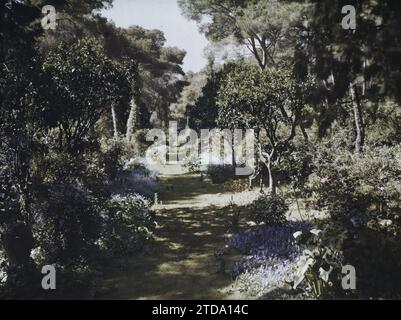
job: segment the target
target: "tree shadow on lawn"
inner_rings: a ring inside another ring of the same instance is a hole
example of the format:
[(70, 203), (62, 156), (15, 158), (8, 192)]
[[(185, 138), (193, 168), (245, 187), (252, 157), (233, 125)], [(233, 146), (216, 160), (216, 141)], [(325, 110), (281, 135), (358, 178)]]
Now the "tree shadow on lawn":
[(112, 273), (107, 281), (115, 290), (101, 298), (114, 299), (224, 299), (224, 294), (219, 291), (231, 282), (231, 277), (220, 270), (214, 254), (224, 245), (227, 219), (225, 210), (211, 208), (206, 210), (199, 210), (183, 209), (174, 211), (170, 210), (158, 213), (158, 226), (155, 242), (150, 252), (142, 255), (134, 256), (124, 260), (121, 269)]
[[(242, 258), (238, 250), (226, 248), (227, 238), (233, 230), (232, 226), (234, 210), (240, 210), (240, 216), (239, 231), (248, 233), (258, 227), (249, 223), (249, 207), (229, 207), (229, 193), (224, 193), (223, 185), (215, 185), (206, 180), (202, 181), (196, 174), (161, 176), (162, 188), (159, 199), (163, 201), (162, 205), (156, 206), (156, 219), (158, 226), (155, 232), (155, 240), (146, 253), (129, 256), (118, 260), (119, 268), (113, 268), (106, 276), (106, 280), (102, 281), (105, 290), (100, 289), (97, 297), (101, 299), (202, 299), (249, 298), (246, 294), (238, 294), (234, 296), (226, 290), (233, 282), (230, 265)], [(295, 228), (301, 222), (293, 221), (289, 223), (290, 229)]]

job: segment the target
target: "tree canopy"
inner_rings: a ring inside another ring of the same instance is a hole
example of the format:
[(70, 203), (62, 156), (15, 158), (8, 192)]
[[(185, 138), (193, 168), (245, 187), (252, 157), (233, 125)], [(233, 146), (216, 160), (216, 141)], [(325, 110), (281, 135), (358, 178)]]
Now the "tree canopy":
[(283, 57), (291, 57), (292, 45), (295, 41), (297, 34), (297, 30), (303, 10), (303, 6), (296, 3), (276, 0), (260, 1), (247, 0), (235, 1), (229, 0), (225, 1), (203, 0), (179, 0), (179, 3), (185, 15), (199, 23), (201, 31), (212, 41), (219, 41), (231, 37), (236, 40), (237, 44), (246, 47), (256, 60), (260, 67), (264, 70), (266, 67), (276, 65), (278, 59), (283, 59)]

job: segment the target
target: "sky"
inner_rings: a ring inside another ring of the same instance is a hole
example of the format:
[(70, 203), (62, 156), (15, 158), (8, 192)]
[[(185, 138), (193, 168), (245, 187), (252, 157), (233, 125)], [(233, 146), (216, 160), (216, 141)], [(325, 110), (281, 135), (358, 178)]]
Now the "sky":
[(199, 31), (196, 22), (188, 20), (182, 16), (176, 0), (114, 0), (112, 8), (102, 12), (102, 15), (113, 21), (117, 26), (126, 28), (133, 25), (138, 25), (147, 29), (158, 29), (164, 32), (167, 46), (174, 46), (187, 51), (187, 55), (184, 61), (184, 71), (191, 71), (198, 72), (207, 64), (207, 60), (204, 55), (204, 50), (207, 46), (208, 42), (204, 36)]

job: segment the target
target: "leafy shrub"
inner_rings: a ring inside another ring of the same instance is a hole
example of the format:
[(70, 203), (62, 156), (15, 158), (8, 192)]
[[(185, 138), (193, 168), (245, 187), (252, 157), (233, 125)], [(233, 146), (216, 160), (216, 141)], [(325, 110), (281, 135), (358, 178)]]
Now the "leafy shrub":
[(374, 117), (371, 124), (369, 126), (369, 133), (366, 137), (366, 141), (368, 145), (373, 145), (377, 146), (384, 145), (396, 145), (401, 143), (401, 116), (400, 105), (395, 102), (390, 100), (386, 100), (381, 102), (377, 104)]
[(65, 265), (88, 255), (92, 248), (95, 241), (99, 237), (101, 228), (101, 218), (98, 207), (97, 199), (91, 196), (90, 193), (79, 185), (70, 185), (62, 183), (48, 188), (43, 188), (37, 198), (33, 206), (34, 218), (33, 232), (44, 259), (48, 263), (58, 263)]
[[(85, 160), (82, 156), (76, 156), (60, 151), (52, 151), (44, 155), (33, 159), (33, 175), (35, 180), (38, 184), (42, 183), (49, 184), (56, 184), (62, 181), (66, 183), (71, 183), (79, 177), (86, 177), (87, 164)], [(104, 173), (93, 172), (93, 176), (99, 176)], [(97, 169), (100, 165), (96, 167)]]
[(23, 198), (18, 181), (14, 176), (13, 178), (12, 172), (9, 167), (3, 164), (0, 158), (0, 230), (2, 234), (11, 222), (15, 222), (21, 215), (21, 198)]
[[(384, 231), (383, 226), (381, 231), (364, 226), (352, 229), (337, 222), (330, 222), (321, 230), (313, 229), (312, 232), (304, 232), (297, 235), (297, 242), (304, 251), (298, 265), (296, 275), (294, 279), (294, 287), (303, 289), (305, 294), (311, 298), (344, 298), (348, 296), (364, 299), (375, 298), (399, 298), (400, 294), (401, 280), (399, 273), (399, 262), (401, 258), (401, 246), (400, 239)], [(344, 265), (352, 265), (356, 271), (356, 290), (343, 290), (341, 286), (343, 275), (341, 271)]]
[[(335, 232), (328, 237), (319, 240), (319, 246), (315, 247), (322, 253), (329, 248), (329, 241), (337, 240), (341, 230), (347, 231), (347, 237), (344, 241), (340, 249), (347, 262), (357, 269), (358, 280), (356, 296), (364, 298), (371, 297), (397, 297), (400, 291), (401, 281), (399, 274), (399, 263), (401, 256), (399, 237), (401, 233), (400, 208), (401, 190), (401, 147), (380, 147), (372, 148), (366, 147), (362, 154), (356, 155), (338, 147), (331, 141), (319, 148), (314, 160), (315, 172), (310, 178), (307, 186), (314, 197), (313, 203), (319, 210), (326, 210), (331, 214)], [(309, 268), (309, 280), (315, 279), (316, 285), (319, 281), (322, 292), (314, 291), (315, 296), (336, 292), (335, 288), (329, 288), (318, 276), (318, 266), (320, 262), (314, 259), (317, 263)], [(330, 282), (334, 283), (337, 274), (333, 271)]]
[(302, 196), (303, 187), (305, 184), (309, 176), (313, 171), (313, 158), (315, 150), (315, 146), (310, 142), (306, 142), (298, 136), (290, 144), (287, 150), (284, 152), (280, 161), (280, 165), (277, 171), (277, 179), (281, 182), (287, 182), (291, 188), (291, 192), (296, 196)]
[(401, 147), (383, 147), (372, 149), (366, 149), (362, 155), (355, 155), (348, 152), (335, 152), (330, 148), (322, 148), (315, 159), (316, 173), (310, 179), (309, 187), (316, 197), (316, 206), (320, 209), (327, 209), (335, 219), (340, 219), (355, 224), (355, 221), (360, 220), (365, 223), (375, 214), (389, 219), (400, 208), (401, 188)]
[(213, 183), (218, 184), (223, 183), (233, 178), (234, 167), (230, 165), (209, 165), (207, 169), (207, 173), (212, 181)]
[(116, 195), (106, 203), (106, 209), (104, 213), (104, 222), (105, 226), (103, 235), (98, 244), (104, 249), (112, 251), (115, 254), (121, 254), (136, 251), (142, 248), (147, 240), (152, 237), (152, 231), (155, 227), (154, 214), (149, 210), (150, 205), (149, 201), (137, 194), (132, 194), (125, 196)]
[(125, 151), (124, 146), (122, 142), (115, 139), (103, 139), (101, 143), (101, 154), (100, 152), (101, 159), (101, 163), (104, 172), (108, 178), (114, 178), (122, 168), (122, 159)]
[(126, 162), (124, 166), (124, 170), (132, 170), (136, 172), (140, 173), (145, 176), (149, 176), (151, 175), (151, 171), (147, 168), (145, 164), (140, 162), (136, 161), (136, 159), (131, 159), (130, 161)]
[(286, 223), (286, 212), (288, 211), (289, 207), (285, 200), (281, 196), (272, 194), (263, 194), (251, 204), (250, 204), (249, 208), (251, 212), (251, 220), (259, 224), (263, 223), (267, 225), (278, 225)]
[(83, 153), (76, 155), (61, 151), (54, 148), (44, 155), (34, 157), (32, 165), (34, 179), (38, 183), (56, 184), (62, 182), (73, 184), (78, 180), (90, 189), (97, 187), (106, 180), (112, 179), (122, 170), (122, 159), (125, 153), (125, 146), (120, 142), (113, 139), (102, 139), (100, 142), (96, 141), (87, 141), (85, 145), (86, 149)]
[(0, 245), (0, 290), (2, 286), (6, 281), (7, 279), (7, 269), (6, 271), (7, 263), (7, 258), (4, 251), (1, 247), (1, 242)]

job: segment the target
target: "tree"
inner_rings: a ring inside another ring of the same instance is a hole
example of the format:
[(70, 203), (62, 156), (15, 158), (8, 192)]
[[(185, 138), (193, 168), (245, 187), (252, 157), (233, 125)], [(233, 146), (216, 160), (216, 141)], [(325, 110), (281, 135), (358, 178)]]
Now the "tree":
[(113, 132), (114, 136), (124, 134), (128, 142), (134, 130), (139, 127), (145, 128), (150, 126), (150, 116), (154, 111), (164, 123), (168, 122), (169, 105), (177, 100), (184, 83), (182, 78), (184, 74), (182, 67), (186, 52), (175, 47), (166, 47), (164, 34), (159, 30), (148, 30), (138, 26), (131, 26), (127, 28), (119, 28), (99, 15), (92, 15), (85, 17), (78, 17), (72, 16), (60, 21), (56, 30), (48, 33), (40, 41), (41, 51), (45, 53), (54, 48), (61, 42), (66, 42), (72, 44), (84, 37), (96, 37), (103, 47), (107, 57), (118, 64), (124, 66), (130, 65), (132, 83), (132, 100), (126, 105), (114, 106), (109, 113), (103, 117), (103, 126)]
[(99, 9), (111, 1), (91, 0), (83, 1), (69, 0), (31, 1), (1, 0), (0, 5), (0, 72), (0, 192), (0, 223), (1, 241), (7, 257), (7, 284), (16, 287), (25, 294), (29, 288), (28, 283), (36, 280), (34, 274), (34, 267), (30, 258), (30, 252), (34, 244), (32, 229), (33, 218), (32, 213), (32, 159), (43, 151), (40, 140), (52, 124), (46, 123), (45, 113), (49, 105), (46, 99), (49, 94), (42, 68), (42, 58), (37, 49), (38, 39), (42, 34), (43, 30), (40, 23), (42, 16), (41, 7), (47, 4), (55, 5), (60, 11), (69, 12), (73, 11), (78, 15), (91, 13), (93, 9)]
[(176, 119), (184, 119), (187, 114), (189, 109), (193, 106), (202, 93), (202, 88), (205, 84), (206, 80), (206, 74), (202, 71), (198, 73), (188, 72), (185, 76), (185, 85), (183, 89), (177, 102), (170, 105), (170, 115)]
[(313, 86), (313, 82), (310, 78), (303, 82), (296, 81), (288, 68), (269, 69), (264, 71), (253, 65), (240, 64), (229, 73), (222, 83), (218, 96), (219, 115), (218, 120), (219, 124), (232, 129), (237, 128), (255, 129), (256, 139), (259, 146), (259, 161), (268, 169), (269, 179), (269, 189), (274, 194), (276, 189), (276, 182), (274, 178), (274, 167), (279, 161), (282, 154), (288, 147), (290, 141), (294, 138), (301, 123), (308, 97)]
[(235, 39), (238, 45), (245, 46), (254, 57), (261, 68), (264, 69), (268, 67), (277, 65), (278, 60), (283, 55), (287, 57), (291, 56), (294, 39), (297, 34), (297, 25), (304, 7), (300, 4), (274, 0), (259, 1), (249, 0), (242, 0), (238, 1), (230, 0), (219, 1), (213, 0), (179, 0), (179, 4), (184, 13), (187, 17), (196, 21), (200, 24), (201, 31), (205, 33), (208, 39), (215, 41), (219, 41), (231, 37)]
[(169, 112), (169, 108), (170, 104), (176, 102), (183, 87), (185, 82), (182, 78), (184, 73), (181, 67), (186, 54), (185, 51), (172, 47), (166, 47), (164, 34), (158, 30), (147, 30), (138, 26), (132, 26), (127, 29), (117, 28), (108, 23), (104, 27), (106, 31), (105, 46), (117, 57), (125, 57), (133, 60), (138, 64), (137, 92), (134, 99), (131, 104), (131, 112), (137, 114), (136, 125), (142, 127), (149, 127), (150, 114), (155, 112), (160, 120), (167, 126)]
[[(401, 77), (400, 66), (400, 51), (401, 27), (400, 23), (401, 11), (400, 4), (396, 1), (389, 0), (383, 1), (354, 1), (350, 2), (338, 0), (329, 2), (325, 1), (310, 1), (308, 20), (308, 24), (304, 31), (306, 35), (300, 45), (300, 55), (309, 70), (316, 75), (322, 84), (322, 96), (323, 104), (320, 111), (323, 120), (319, 123), (326, 128), (336, 119), (336, 114), (343, 114), (335, 111), (345, 109), (353, 118), (355, 132), (354, 147), (356, 153), (362, 152), (365, 141), (367, 120), (366, 114), (377, 108), (377, 104), (383, 99), (391, 98), (400, 101), (400, 81)], [(350, 4), (354, 6), (357, 14), (356, 30), (344, 30), (341, 25), (341, 21), (344, 15), (340, 12), (342, 7)]]
[(201, 90), (201, 93), (198, 98), (187, 110), (188, 115), (194, 128), (199, 129), (213, 129), (217, 127), (218, 113), (218, 108), (217, 104), (218, 94), (222, 81), (229, 72), (234, 68), (235, 64), (226, 64), (219, 70), (214, 70), (214, 66), (210, 68), (206, 83)]
[(47, 120), (58, 128), (57, 143), (60, 149), (74, 154), (81, 151), (85, 135), (91, 130), (107, 108), (112, 108), (122, 104), (128, 104), (131, 97), (131, 87), (129, 82), (116, 64), (109, 60), (105, 55), (99, 43), (94, 39), (84, 38), (71, 47), (63, 43), (55, 50), (51, 52), (44, 61), (43, 68), (49, 78), (49, 108), (46, 114)]

